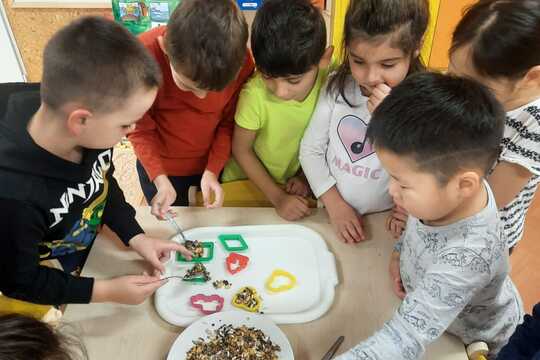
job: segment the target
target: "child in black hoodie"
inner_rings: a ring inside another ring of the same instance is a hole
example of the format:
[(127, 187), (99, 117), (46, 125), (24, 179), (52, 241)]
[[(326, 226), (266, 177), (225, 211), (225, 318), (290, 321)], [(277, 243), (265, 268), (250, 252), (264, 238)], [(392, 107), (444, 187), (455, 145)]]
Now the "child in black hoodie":
[[(179, 244), (146, 236), (135, 219), (135, 210), (126, 203), (122, 192), (113, 176), (112, 147), (131, 130), (153, 102), (161, 81), (160, 70), (141, 44), (121, 26), (103, 18), (85, 17), (73, 22), (55, 34), (45, 47), (41, 92), (25, 91), (10, 95), (5, 114), (0, 124), (0, 292), (11, 297), (42, 304), (56, 304), (99, 302), (140, 303), (164, 283), (158, 276), (123, 276), (107, 280), (98, 280), (70, 275), (83, 263), (102, 224), (109, 226), (127, 246), (131, 247), (159, 271), (164, 270), (161, 261), (172, 251), (179, 251), (189, 256), (189, 252)], [(64, 271), (40, 265), (40, 260), (58, 259)]]

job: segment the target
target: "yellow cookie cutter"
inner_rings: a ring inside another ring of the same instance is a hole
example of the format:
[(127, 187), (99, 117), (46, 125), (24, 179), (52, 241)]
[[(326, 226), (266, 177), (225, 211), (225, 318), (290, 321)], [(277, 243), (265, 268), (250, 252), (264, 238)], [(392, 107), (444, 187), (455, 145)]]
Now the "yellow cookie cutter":
[[(232, 300), (232, 305), (238, 308), (251, 312), (258, 312), (262, 304), (262, 300), (258, 294), (255, 288), (247, 286), (240, 289), (234, 296)], [(252, 305), (245, 304), (240, 297), (250, 295), (251, 299), (253, 303)]]
[[(277, 269), (272, 272), (272, 273), (265, 283), (265, 287), (269, 292), (276, 293), (287, 291), (291, 289), (296, 285), (297, 281), (295, 276), (285, 270)], [(280, 277), (284, 277), (288, 279), (289, 283), (282, 285), (276, 287), (272, 286), (275, 280)]]

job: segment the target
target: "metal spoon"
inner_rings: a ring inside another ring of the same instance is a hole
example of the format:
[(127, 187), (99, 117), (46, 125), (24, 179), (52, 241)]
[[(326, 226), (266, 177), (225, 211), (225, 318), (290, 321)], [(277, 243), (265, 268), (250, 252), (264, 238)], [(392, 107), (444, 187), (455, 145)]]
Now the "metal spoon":
[(173, 275), (169, 276), (162, 278), (158, 280), (155, 280), (148, 283), (153, 283), (160, 282), (166, 280), (178, 278), (176, 279), (183, 279), (183, 276), (176, 275)]
[(182, 229), (174, 219), (168, 211), (166, 214), (165, 212), (165, 218), (174, 229), (175, 229), (176, 233), (180, 235), (184, 242), (187, 240), (185, 237)]

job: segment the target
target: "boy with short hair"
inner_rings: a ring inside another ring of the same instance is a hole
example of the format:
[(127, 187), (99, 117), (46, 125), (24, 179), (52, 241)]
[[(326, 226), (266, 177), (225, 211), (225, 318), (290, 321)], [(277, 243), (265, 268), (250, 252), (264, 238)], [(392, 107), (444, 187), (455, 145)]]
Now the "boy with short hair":
[(447, 331), (457, 336), (466, 344), (481, 340), (489, 344), (491, 360), (506, 342), (520, 321), (523, 312), (520, 298), (509, 276), (509, 257), (503, 228), (498, 216), (494, 196), (485, 178), (497, 157), (504, 127), (504, 110), (487, 89), (471, 80), (430, 73), (411, 75), (394, 89), (375, 111), (367, 133), (383, 165), (391, 176), (389, 191), (395, 202), (410, 214), (406, 228), (391, 257), (390, 268), (394, 291), (403, 301), (392, 320), (388, 321), (381, 330), (337, 359), (420, 359), (426, 346)]
[(246, 85), (241, 93), (235, 118), (236, 124), (233, 141), (233, 158), (227, 165), (222, 176), (223, 182), (249, 178), (267, 197), (274, 205), (279, 215), (288, 220), (296, 220), (308, 215), (310, 211), (306, 197), (309, 193), (309, 187), (301, 171), (298, 157), (300, 142), (317, 103), (321, 87), (327, 76), (333, 48), (326, 48), (326, 29), (323, 17), (319, 9), (308, 0), (266, 0), (256, 14), (252, 27), (251, 46), (258, 72)]
[[(173, 13), (167, 26), (154, 29), (141, 35), (140, 39), (157, 61), (165, 78), (154, 103), (138, 124), (134, 132), (129, 136), (138, 158), (137, 167), (142, 188), (148, 203), (152, 205), (152, 213), (158, 217), (163, 217), (172, 205), (187, 206), (189, 201), (187, 197), (189, 186), (200, 185), (206, 207), (220, 207), (223, 200), (223, 192), (217, 179), (230, 155), (233, 119), (238, 94), (243, 84), (253, 71), (253, 62), (246, 48), (248, 29), (243, 15), (233, 0), (183, 0)], [(211, 192), (216, 199), (210, 204)]]
[[(168, 241), (147, 237), (135, 219), (135, 210), (126, 203), (122, 192), (113, 176), (112, 146), (133, 129), (135, 123), (153, 103), (161, 78), (158, 67), (137, 39), (119, 25), (100, 17), (84, 17), (73, 22), (56, 33), (47, 44), (44, 53), (41, 92), (27, 91), (10, 95), (5, 115), (0, 124), (0, 240), (2, 247), (0, 254), (0, 291), (7, 296), (36, 303), (53, 304), (100, 302), (140, 303), (164, 283), (155, 276), (123, 276), (107, 280), (79, 277), (69, 274), (80, 270), (102, 224), (109, 226), (127, 246), (131, 247), (159, 271), (165, 270), (160, 260), (174, 250), (189, 254), (182, 246)], [(64, 271), (40, 265), (40, 260), (57, 259)]]

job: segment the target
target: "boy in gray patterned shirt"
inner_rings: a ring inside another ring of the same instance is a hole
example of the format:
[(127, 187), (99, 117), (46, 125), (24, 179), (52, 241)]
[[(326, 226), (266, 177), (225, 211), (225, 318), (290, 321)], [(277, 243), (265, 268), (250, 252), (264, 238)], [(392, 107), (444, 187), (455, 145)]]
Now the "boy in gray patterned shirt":
[(447, 331), (457, 336), (466, 344), (481, 340), (489, 344), (490, 360), (494, 358), (513, 332), (523, 315), (521, 300), (509, 276), (509, 260), (505, 237), (493, 195), (484, 177), (497, 157), (504, 127), (504, 111), (488, 90), (471, 80), (430, 73), (411, 75), (391, 92), (375, 112), (367, 133), (384, 167), (391, 176), (389, 191), (396, 204), (404, 208), (410, 215), (405, 231), (396, 245), (390, 261), (390, 270), (395, 292), (403, 301), (393, 318), (384, 325), (383, 329), (336, 359), (420, 359), (426, 346)]

